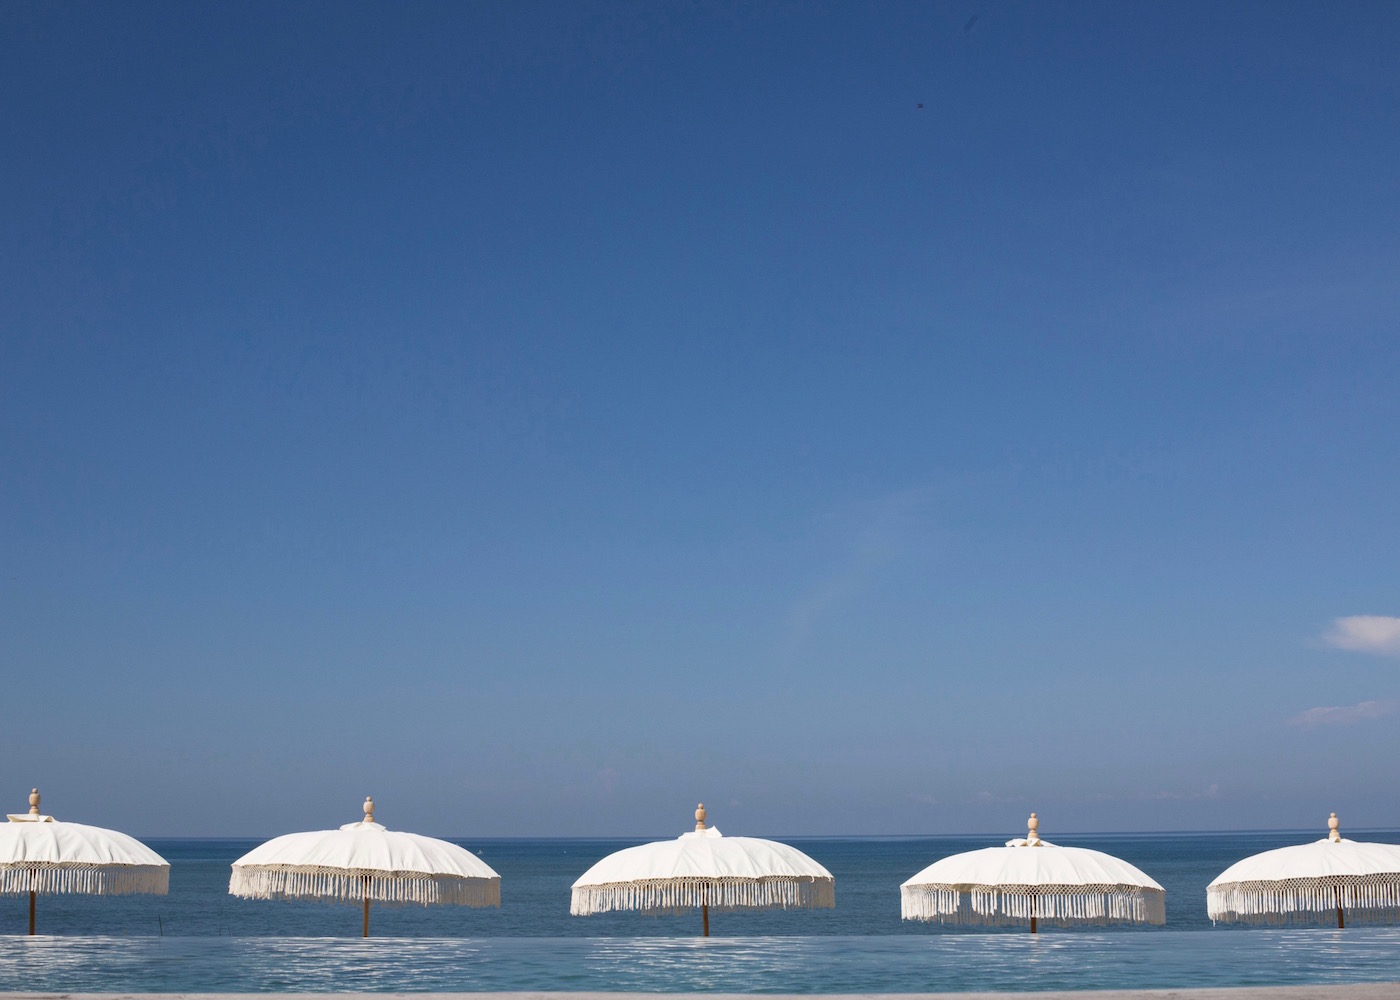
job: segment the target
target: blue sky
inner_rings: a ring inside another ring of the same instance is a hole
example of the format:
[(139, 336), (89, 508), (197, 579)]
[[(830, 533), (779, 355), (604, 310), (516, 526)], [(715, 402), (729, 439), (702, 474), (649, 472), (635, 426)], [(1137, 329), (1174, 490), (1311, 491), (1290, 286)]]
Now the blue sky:
[(0, 667), (7, 679), (0, 787), (12, 812), (36, 783), (53, 814), (148, 835), (269, 834), (354, 820), (367, 793), (389, 826), (463, 836), (681, 833), (699, 799), (725, 832), (760, 834), (1018, 833), (1034, 808), (1044, 831), (1249, 828), (1400, 825), (1393, 763), (1400, 752), (1400, 184), (1400, 13), (1393, 5), (947, 4), (10, 5), (0, 16), (0, 411)]

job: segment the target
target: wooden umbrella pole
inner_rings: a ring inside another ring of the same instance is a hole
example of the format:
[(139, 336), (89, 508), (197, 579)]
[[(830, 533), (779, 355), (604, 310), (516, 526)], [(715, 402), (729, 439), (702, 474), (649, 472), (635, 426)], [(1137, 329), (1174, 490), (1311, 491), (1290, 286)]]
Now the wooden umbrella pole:
[[(363, 878), (364, 889), (362, 937), (369, 938), (369, 901), (371, 877), (366, 874)], [(364, 818), (362, 822), (366, 824), (374, 824), (374, 803), (372, 797), (367, 796), (363, 805)]]
[[(369, 905), (370, 875), (363, 876), (364, 891), (362, 937), (369, 938)], [(364, 818), (362, 822), (367, 824), (374, 822), (374, 804), (371, 796), (367, 796), (363, 806)]]
[[(708, 901), (708, 893), (710, 886), (708, 882), (704, 887), (702, 899), (702, 937), (710, 937), (709, 924)], [(695, 812), (696, 831), (704, 831), (706, 827), (706, 818), (707, 814), (704, 805), (699, 803)]]
[[(1343, 839), (1340, 833), (1338, 816), (1333, 811), (1328, 818), (1328, 841), (1339, 844)], [(1335, 887), (1335, 895), (1337, 918), (1337, 927), (1340, 929), (1344, 928), (1344, 919), (1342, 901), (1342, 886), (1339, 882)]]
[(369, 876), (364, 876), (363, 922), (362, 937), (369, 938), (369, 915), (370, 905), (369, 892), (370, 880)]
[[(30, 876), (31, 888), (29, 892), (29, 919), (28, 934), (33, 937), (36, 933), (36, 926), (35, 915), (36, 905), (37, 871), (30, 869)], [(40, 808), (41, 798), (37, 788), (33, 788), (29, 797), (29, 815), (33, 817), (40, 817)]]
[[(31, 888), (29, 892), (29, 921), (28, 934), (33, 937), (36, 933), (35, 911), (36, 907), (36, 887), (37, 873), (31, 869), (30, 874)], [(30, 816), (40, 816), (39, 806), (41, 799), (36, 787), (34, 788), (29, 796)]]
[[(1036, 813), (1032, 812), (1028, 820), (1027, 847), (1041, 847), (1041, 842), (1038, 835), (1039, 822)], [(1030, 924), (1030, 933), (1034, 935), (1037, 931), (1038, 894), (1033, 887), (1030, 891), (1030, 907), (1031, 911)]]

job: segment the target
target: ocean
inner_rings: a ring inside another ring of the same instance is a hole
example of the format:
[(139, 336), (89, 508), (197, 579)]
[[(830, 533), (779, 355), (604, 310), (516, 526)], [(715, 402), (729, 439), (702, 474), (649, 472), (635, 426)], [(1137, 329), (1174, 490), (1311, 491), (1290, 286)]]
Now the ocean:
[[(40, 897), (37, 939), (22, 936), (28, 922), (26, 897), (0, 897), (0, 990), (243, 992), (284, 991), (616, 990), (822, 993), (1135, 988), (1400, 981), (1400, 927), (1349, 926), (1345, 929), (1212, 927), (1205, 913), (1205, 885), (1229, 865), (1249, 853), (1320, 838), (1319, 831), (1059, 836), (1053, 842), (1103, 850), (1139, 866), (1167, 889), (1167, 927), (1048, 929), (1033, 937), (1024, 930), (955, 928), (901, 921), (898, 885), (938, 857), (999, 843), (996, 837), (870, 838), (786, 838), (831, 870), (837, 882), (835, 910), (711, 914), (711, 939), (699, 939), (699, 916), (569, 915), (569, 886), (593, 861), (638, 840), (512, 839), (457, 840), (502, 874), (501, 909), (372, 907), (370, 941), (361, 940), (358, 906), (242, 900), (227, 896), (229, 864), (258, 841), (207, 839), (146, 841), (172, 863), (168, 897)], [(1347, 831), (1353, 839), (1400, 842), (1400, 831)]]

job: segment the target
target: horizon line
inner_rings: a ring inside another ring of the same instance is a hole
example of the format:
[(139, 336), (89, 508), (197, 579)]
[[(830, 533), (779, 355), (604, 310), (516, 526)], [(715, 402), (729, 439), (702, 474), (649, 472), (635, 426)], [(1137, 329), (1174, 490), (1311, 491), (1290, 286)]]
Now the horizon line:
[[(1312, 827), (1284, 828), (1219, 828), (1215, 829), (1059, 831), (1054, 836), (1089, 837), (1124, 836), (1130, 837), (1253, 834), (1306, 834), (1319, 831)], [(757, 835), (760, 839), (848, 841), (868, 840), (919, 840), (992, 837), (1006, 837), (1005, 832), (974, 831), (966, 833), (866, 834), (773, 834)], [(581, 842), (590, 841), (661, 841), (675, 839), (677, 835), (532, 835), (528, 834), (490, 835), (426, 834), (444, 840)], [(275, 833), (268, 835), (243, 835), (200, 834), (196, 835), (140, 834), (140, 840), (205, 840), (209, 841), (264, 840), (285, 834)], [(1400, 826), (1349, 826), (1348, 831), (1375, 833), (1400, 833)], [(1325, 826), (1317, 835), (1326, 838)], [(733, 836), (751, 836), (746, 833)]]

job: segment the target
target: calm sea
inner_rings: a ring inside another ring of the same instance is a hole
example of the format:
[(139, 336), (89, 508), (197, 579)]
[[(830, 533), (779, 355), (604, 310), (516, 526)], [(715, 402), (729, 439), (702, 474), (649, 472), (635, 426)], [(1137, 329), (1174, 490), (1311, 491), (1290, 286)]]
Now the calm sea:
[[(996, 838), (789, 839), (836, 875), (836, 910), (712, 915), (710, 940), (698, 939), (698, 918), (618, 914), (579, 918), (569, 916), (569, 885), (601, 856), (638, 840), (461, 840), (502, 875), (502, 909), (374, 907), (369, 942), (359, 940), (360, 912), (354, 906), (238, 900), (227, 895), (229, 864), (257, 841), (213, 840), (147, 841), (173, 864), (167, 897), (41, 897), (38, 912), (39, 938), (0, 938), (0, 990), (249, 992), (287, 990), (325, 991), (584, 990), (771, 992), (881, 992), (1207, 986), (1400, 980), (1400, 928), (1295, 929), (1213, 928), (1205, 915), (1205, 885), (1226, 867), (1249, 853), (1318, 838), (1311, 832), (1059, 836), (1054, 842), (1104, 850), (1136, 864), (1167, 888), (1167, 928), (1051, 930), (1036, 936), (1012, 930), (971, 930), (900, 921), (898, 884), (939, 857), (996, 843)], [(22, 934), (28, 919), (25, 897), (0, 897), (0, 932)], [(1347, 831), (1355, 838), (1400, 843), (1400, 831)]]

